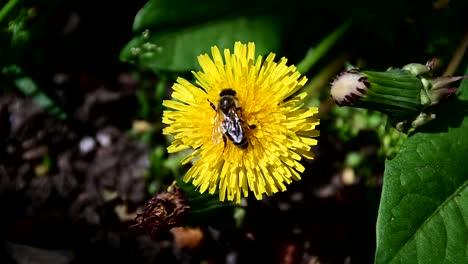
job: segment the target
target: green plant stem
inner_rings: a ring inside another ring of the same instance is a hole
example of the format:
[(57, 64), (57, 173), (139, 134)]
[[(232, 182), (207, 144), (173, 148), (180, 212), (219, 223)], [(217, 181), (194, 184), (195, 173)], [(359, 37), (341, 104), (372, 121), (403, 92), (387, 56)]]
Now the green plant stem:
[(304, 74), (310, 70), (317, 62), (321, 58), (329, 51), (340, 38), (342, 38), (352, 24), (351, 21), (347, 21), (344, 23), (335, 30), (321, 41), (316, 47), (309, 49), (306, 55), (302, 61), (298, 63), (297, 68), (298, 72)]
[(468, 49), (468, 31), (455, 51), (445, 71), (442, 75), (443, 76), (450, 76), (454, 75), (463, 58), (465, 54)]
[(9, 0), (6, 4), (0, 11), (0, 22), (1, 24), (3, 20), (9, 13), (17, 3), (19, 3), (20, 0)]

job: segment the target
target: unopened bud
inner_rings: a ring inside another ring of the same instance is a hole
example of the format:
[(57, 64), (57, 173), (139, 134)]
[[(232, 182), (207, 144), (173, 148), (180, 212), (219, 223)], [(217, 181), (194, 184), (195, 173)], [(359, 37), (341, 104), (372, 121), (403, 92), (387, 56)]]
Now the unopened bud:
[(431, 107), (437, 104), (443, 99), (456, 92), (456, 88), (447, 86), (451, 83), (468, 77), (468, 76), (442, 77), (428, 77), (435, 66), (436, 62), (433, 60), (424, 65), (422, 64), (413, 63), (406, 65), (400, 69), (396, 68), (392, 68), (384, 72), (368, 71), (361, 71), (354, 69), (340, 73), (332, 83), (331, 92), (331, 96), (338, 105), (343, 106), (349, 106), (362, 108), (379, 111), (388, 115), (394, 122), (394, 126), (402, 132), (407, 133), (411, 130), (428, 122), (436, 118), (435, 114), (431, 112)]

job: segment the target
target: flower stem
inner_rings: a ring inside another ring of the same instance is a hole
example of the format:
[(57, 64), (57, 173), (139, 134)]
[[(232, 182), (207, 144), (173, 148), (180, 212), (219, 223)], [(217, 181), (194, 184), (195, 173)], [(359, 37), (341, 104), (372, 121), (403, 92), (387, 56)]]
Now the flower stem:
[(464, 55), (468, 49), (468, 31), (455, 51), (453, 55), (451, 60), (442, 76), (451, 76), (455, 74), (456, 70), (461, 62)]
[(317, 62), (321, 58), (329, 51), (340, 38), (342, 38), (352, 24), (350, 20), (345, 22), (326, 37), (315, 47), (309, 49), (304, 59), (298, 63), (297, 67), (297, 71), (303, 74), (309, 71)]
[(9, 0), (5, 5), (0, 11), (0, 22), (1, 24), (3, 20), (9, 13), (17, 3), (19, 3), (20, 0)]

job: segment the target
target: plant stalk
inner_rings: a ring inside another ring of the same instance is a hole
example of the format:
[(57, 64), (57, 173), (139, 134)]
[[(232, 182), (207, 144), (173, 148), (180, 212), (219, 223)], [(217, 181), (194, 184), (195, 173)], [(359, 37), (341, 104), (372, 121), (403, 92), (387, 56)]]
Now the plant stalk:
[(339, 39), (343, 37), (352, 24), (351, 21), (346, 21), (325, 38), (315, 47), (309, 49), (305, 57), (298, 63), (297, 67), (297, 71), (304, 75), (306, 73), (330, 50)]
[(16, 4), (18, 4), (20, 0), (9, 0), (3, 7), (0, 11), (0, 25), (2, 22), (7, 16)]

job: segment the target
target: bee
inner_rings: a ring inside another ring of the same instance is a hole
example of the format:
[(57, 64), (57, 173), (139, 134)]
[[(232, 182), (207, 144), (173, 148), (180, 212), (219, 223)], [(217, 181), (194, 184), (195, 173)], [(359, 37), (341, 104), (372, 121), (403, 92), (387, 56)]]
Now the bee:
[[(232, 88), (222, 89), (217, 107), (211, 101), (210, 103), (211, 107), (216, 111), (212, 136), (214, 144), (218, 144), (222, 138), (224, 143), (224, 147), (226, 147), (226, 138), (230, 140), (234, 145), (242, 149), (246, 149), (248, 146), (248, 141), (243, 126), (243, 122), (240, 117), (242, 109), (241, 109), (238, 98), (236, 97), (236, 93)], [(255, 125), (247, 126), (252, 129), (256, 127)]]

